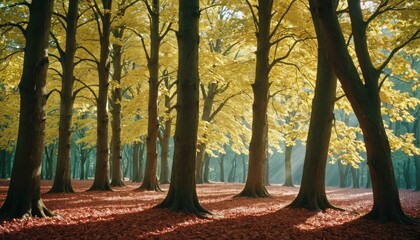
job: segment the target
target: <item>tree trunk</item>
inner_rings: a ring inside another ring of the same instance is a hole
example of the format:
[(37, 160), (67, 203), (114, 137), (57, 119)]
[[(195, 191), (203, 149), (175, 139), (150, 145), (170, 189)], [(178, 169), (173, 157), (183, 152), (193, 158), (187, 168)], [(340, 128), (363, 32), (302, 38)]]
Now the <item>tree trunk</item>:
[(411, 189), (411, 184), (409, 171), (410, 169), (410, 158), (409, 158), (405, 161), (404, 162), (403, 168), (403, 172), (405, 183), (406, 190), (407, 189)]
[(171, 182), (168, 193), (164, 201), (155, 207), (160, 208), (169, 208), (176, 211), (183, 211), (187, 213), (192, 213), (197, 216), (201, 217), (203, 213), (210, 213), (199, 204), (196, 192), (195, 181), (195, 171), (197, 140), (199, 105), (199, 84), (198, 61), (199, 31), (199, 22), (200, 12), (198, 0), (179, 0), (179, 29), (177, 33), (178, 45), (178, 80), (177, 87), (178, 91), (177, 100), (177, 115), (174, 141), (175, 145), (172, 171)]
[(337, 167), (339, 174), (339, 186), (340, 188), (344, 188), (348, 186), (347, 181), (347, 177), (349, 170), (348, 165), (343, 165), (340, 160), (337, 160)]
[(292, 168), (291, 159), (293, 148), (293, 146), (286, 146), (285, 155), (285, 182), (283, 185), (283, 186), (287, 186), (294, 187), (293, 183), (292, 174)]
[(204, 159), (204, 170), (203, 179), (204, 183), (210, 183), (209, 178), (209, 174), (210, 168), (209, 170), (210, 161), (210, 157), (206, 152)]
[(140, 182), (139, 177), (139, 157), (140, 143), (136, 142), (134, 143), (133, 144), (133, 148), (132, 169), (133, 170), (132, 175), (132, 182)]
[(0, 150), (0, 178), (6, 178), (6, 174), (7, 158), (7, 154), (6, 150)]
[(311, 116), (309, 130), (307, 139), (303, 170), (301, 184), (298, 195), (289, 206), (295, 208), (304, 208), (315, 211), (325, 210), (333, 207), (328, 200), (325, 191), (325, 175), (329, 144), (331, 135), (331, 130), (334, 117), (333, 115), (336, 92), (336, 86), (337, 82), (336, 77), (332, 68), (328, 63), (325, 45), (323, 42), (323, 35), (320, 28), (320, 23), (315, 15), (314, 9), (311, 4), (311, 12), (317, 36), (318, 50), (317, 75), (316, 80), (315, 95), (312, 104)]
[[(414, 190), (416, 191), (420, 191), (420, 156), (418, 155), (414, 155), (415, 176), (415, 178), (416, 186)], [(418, 118), (417, 118), (414, 123), (413, 126), (412, 131), (416, 140), (415, 142), (415, 146), (419, 148), (420, 146), (420, 127), (419, 129), (420, 123), (420, 119)]]
[(228, 178), (228, 182), (235, 182), (236, 174), (236, 166), (237, 154), (235, 154), (234, 158), (232, 160), (231, 166), (231, 170), (229, 171)]
[(355, 169), (354, 167), (351, 167), (352, 178), (353, 188), (358, 188), (360, 187), (359, 183), (359, 179), (360, 173), (359, 169)]
[(40, 179), (42, 156), (44, 141), (46, 93), (46, 80), (48, 65), (48, 44), (51, 21), (52, 10), (54, 1), (48, 0), (33, 0), (29, 8), (30, 14), (29, 21), (25, 32), (26, 42), (22, 76), (19, 86), (20, 100), (20, 109), (19, 128), (15, 156), (10, 183), (6, 198), (3, 205), (0, 210), (0, 218), (44, 217), (53, 215), (53, 213), (47, 209), (42, 200)]
[(159, 0), (153, 0), (152, 7), (149, 11), (151, 20), (150, 33), (150, 41), (151, 45), (150, 52), (150, 58), (148, 58), (149, 82), (148, 114), (148, 133), (146, 141), (147, 143), (147, 148), (146, 163), (144, 179), (139, 189), (149, 191), (162, 191), (159, 186), (157, 175), (157, 169), (158, 165), (157, 156), (157, 144), (159, 124), (157, 106), (159, 86), (159, 50), (161, 38), (159, 32)]
[[(111, 11), (108, 11), (97, 15), (101, 18), (102, 26), (102, 30), (100, 33), (100, 57), (98, 66), (99, 84), (99, 92), (97, 98), (97, 145), (96, 160), (95, 175), (93, 184), (89, 190), (94, 191), (108, 191), (112, 189), (109, 182), (109, 164), (108, 159), (109, 155), (108, 126), (109, 118), (108, 116), (107, 105), (109, 82), (108, 83), (110, 68), (110, 63), (108, 62), (109, 52), (109, 39), (111, 27)], [(102, 0), (104, 10), (105, 9), (112, 9), (112, 0)]]
[(76, 49), (76, 34), (78, 15), (78, 8), (79, 0), (69, 1), (69, 6), (66, 19), (66, 38), (65, 53), (60, 57), (63, 71), (62, 80), (60, 112), (59, 132), (58, 151), (56, 171), (53, 185), (49, 192), (52, 193), (74, 193), (71, 182), (70, 150), (72, 114), (74, 100), (73, 95), (74, 73), (74, 57)]
[(163, 136), (160, 140), (161, 152), (161, 161), (160, 184), (168, 184), (170, 179), (169, 164), (169, 146), (172, 124), (172, 120), (170, 116), (171, 106), (171, 99), (170, 92), (171, 94), (171, 89), (173, 85), (169, 82), (170, 78), (166, 69), (163, 72), (163, 81), (168, 92), (165, 96), (165, 103), (166, 113), (165, 111), (166, 116), (164, 122)]
[(165, 120), (165, 127), (163, 131), (163, 135), (161, 143), (161, 162), (160, 183), (162, 184), (168, 184), (169, 182), (169, 146), (171, 127), (172, 123), (171, 120)]
[[(114, 71), (112, 77), (115, 82), (117, 86), (112, 88), (111, 93), (111, 101), (110, 101), (112, 109), (111, 111), (112, 117), (111, 125), (112, 129), (112, 143), (111, 148), (112, 162), (111, 181), (110, 185), (114, 187), (126, 186), (122, 180), (123, 179), (121, 166), (122, 162), (121, 130), (121, 113), (122, 91), (121, 87), (122, 69), (122, 45), (113, 42), (112, 47), (113, 52), (112, 57), (112, 62)], [(122, 39), (124, 31), (124, 26), (118, 26), (112, 30), (114, 38), (119, 39), (119, 41), (123, 41)], [(123, 13), (121, 17), (124, 15)]]
[(242, 183), (245, 183), (246, 181), (246, 162), (245, 155), (242, 155), (242, 159), (243, 173)]
[(339, 79), (343, 89), (352, 106), (363, 133), (367, 156), (367, 161), (371, 175), (374, 204), (372, 210), (364, 217), (368, 219), (373, 219), (381, 221), (393, 221), (405, 223), (413, 223), (414, 221), (403, 213), (400, 203), (399, 195), (391, 158), (391, 152), (387, 135), (386, 134), (380, 110), (379, 83), (380, 71), (374, 67), (370, 59), (369, 53), (366, 40), (366, 25), (363, 19), (361, 7), (359, 1), (348, 1), (352, 30), (356, 53), (362, 73), (364, 82), (361, 79), (357, 69), (350, 55), (340, 27), (336, 13), (336, 7), (334, 1), (327, 1), (315, 0), (315, 5), (317, 16), (321, 21), (322, 28), (324, 35), (324, 40), (327, 47), (328, 59)]
[(45, 153), (46, 167), (45, 179), (50, 180), (53, 178), (53, 157), (55, 148), (55, 144), (54, 143), (44, 147), (46, 148), (44, 149)]
[(219, 157), (219, 159), (218, 160), (220, 168), (220, 182), (224, 182), (225, 181), (224, 174), (224, 157), (227, 155), (223, 154)]
[(270, 68), (269, 65), (270, 39), (270, 26), (272, 14), (272, 1), (260, 0), (258, 2), (258, 18), (256, 64), (256, 68), (255, 81), (252, 86), (254, 99), (253, 103), (252, 134), (249, 149), (249, 158), (248, 177), (244, 189), (237, 196), (254, 197), (258, 197), (262, 198), (270, 196), (269, 195), (263, 183), (263, 174), (264, 152), (266, 149), (264, 145), (264, 130), (267, 124), (267, 109), (269, 89), (269, 83), (268, 81)]

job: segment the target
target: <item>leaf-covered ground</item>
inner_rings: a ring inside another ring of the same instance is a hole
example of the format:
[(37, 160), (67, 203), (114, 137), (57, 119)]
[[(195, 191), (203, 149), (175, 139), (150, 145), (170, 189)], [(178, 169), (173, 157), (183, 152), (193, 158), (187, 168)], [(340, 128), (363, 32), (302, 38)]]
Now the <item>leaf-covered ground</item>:
[[(348, 211), (344, 212), (330, 210), (323, 212), (312, 212), (305, 210), (284, 208), (297, 194), (299, 188), (269, 186), (268, 190), (274, 198), (264, 199), (233, 198), (244, 186), (240, 184), (228, 184), (220, 183), (197, 185), (199, 199), (203, 206), (215, 214), (206, 219), (199, 219), (193, 216), (161, 209), (151, 209), (165, 197), (167, 193), (145, 192), (134, 191), (140, 185), (127, 182), (127, 187), (115, 188), (113, 192), (85, 192), (91, 185), (91, 181), (72, 181), (77, 194), (43, 194), (44, 203), (59, 216), (50, 218), (15, 220), (0, 223), (0, 239), (184, 239), (326, 239), (420, 239), (420, 226), (409, 226), (390, 223), (382, 224), (358, 218), (372, 207), (372, 194), (370, 189), (327, 188), (329, 200), (335, 205)], [(400, 195), (403, 208), (411, 217), (420, 218), (420, 192), (401, 190)], [(0, 179), (0, 203), (4, 202), (8, 186), (8, 181)], [(42, 193), (48, 192), (52, 183), (45, 180), (42, 184)], [(169, 185), (162, 185), (163, 190), (167, 190)]]

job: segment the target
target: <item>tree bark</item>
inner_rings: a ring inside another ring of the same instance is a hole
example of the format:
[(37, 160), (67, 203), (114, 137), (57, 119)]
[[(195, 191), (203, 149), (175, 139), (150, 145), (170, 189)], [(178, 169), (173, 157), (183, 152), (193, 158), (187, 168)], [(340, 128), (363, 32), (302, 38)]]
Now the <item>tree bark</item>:
[(309, 210), (319, 211), (334, 207), (328, 201), (325, 191), (325, 175), (332, 124), (334, 118), (333, 114), (336, 92), (336, 86), (337, 82), (336, 77), (332, 68), (328, 62), (325, 45), (323, 42), (323, 35), (320, 26), (320, 21), (316, 18), (313, 6), (313, 1), (309, 1), (311, 5), (311, 12), (317, 37), (318, 48), (317, 79), (316, 77), (315, 95), (312, 104), (311, 116), (307, 140), (301, 184), (298, 195), (289, 206), (295, 208), (305, 208)]
[[(113, 52), (112, 57), (112, 62), (114, 71), (112, 77), (115, 82), (117, 86), (112, 88), (111, 93), (111, 99), (110, 104), (112, 108), (111, 112), (112, 116), (111, 126), (112, 130), (112, 138), (111, 142), (113, 143), (111, 146), (112, 164), (111, 181), (110, 185), (114, 187), (126, 186), (122, 180), (123, 179), (121, 166), (122, 162), (121, 129), (121, 111), (122, 91), (121, 87), (122, 69), (122, 45), (113, 42), (112, 47)], [(125, 26), (116, 26), (112, 31), (113, 36), (121, 41), (125, 30)], [(120, 10), (119, 14), (120, 18), (124, 16), (124, 12)]]
[(159, 141), (161, 148), (161, 161), (160, 184), (166, 184), (170, 183), (169, 178), (170, 180), (169, 163), (169, 143), (171, 134), (172, 122), (172, 118), (170, 117), (170, 113), (172, 109), (171, 106), (171, 89), (174, 84), (170, 84), (170, 78), (166, 69), (163, 72), (163, 81), (168, 93), (165, 97), (166, 119), (165, 117), (164, 124), (163, 135)]
[(155, 207), (160, 208), (169, 208), (175, 211), (183, 211), (187, 213), (192, 213), (200, 217), (209, 212), (199, 204), (196, 192), (195, 179), (195, 171), (197, 140), (199, 105), (199, 84), (198, 61), (199, 31), (199, 21), (200, 13), (198, 0), (179, 0), (179, 29), (177, 33), (178, 45), (178, 80), (177, 87), (178, 91), (177, 100), (177, 116), (174, 140), (175, 145), (171, 181), (168, 193), (164, 201)]
[(74, 193), (71, 182), (70, 148), (71, 144), (71, 131), (72, 115), (74, 99), (73, 95), (74, 75), (74, 58), (76, 50), (76, 35), (78, 16), (78, 10), (79, 0), (69, 1), (69, 6), (66, 18), (66, 39), (65, 52), (60, 54), (60, 60), (63, 71), (62, 80), (60, 112), (59, 132), (58, 151), (56, 171), (53, 185), (49, 192), (52, 193)]
[(54, 1), (48, 0), (33, 0), (30, 5), (29, 9), (30, 13), (28, 25), (25, 31), (26, 42), (22, 76), (19, 86), (20, 100), (20, 112), (18, 136), (15, 156), (10, 184), (5, 201), (0, 210), (0, 218), (46, 217), (55, 215), (44, 205), (41, 196), (41, 188), (40, 179), (43, 147), (44, 141), (46, 94), (46, 81), (48, 65), (48, 44), (51, 21), (52, 10)]
[(147, 145), (146, 165), (144, 179), (138, 190), (155, 191), (162, 191), (159, 186), (157, 175), (157, 143), (159, 126), (157, 105), (159, 86), (159, 51), (161, 37), (159, 33), (159, 0), (152, 0), (152, 7), (149, 11), (151, 21), (150, 32), (150, 41), (151, 45), (150, 52), (150, 58), (148, 58), (149, 82), (148, 114), (148, 133), (146, 141)]
[(294, 187), (293, 183), (292, 174), (292, 168), (291, 159), (293, 148), (293, 146), (286, 146), (285, 155), (285, 181), (283, 185), (283, 186), (287, 186)]
[(210, 156), (206, 153), (204, 157), (204, 165), (203, 182), (206, 183), (210, 183), (209, 179), (210, 165)]
[(326, 1), (316, 0), (315, 5), (317, 16), (320, 19), (323, 32), (325, 37), (324, 40), (327, 47), (328, 59), (339, 79), (346, 95), (350, 102), (362, 129), (367, 155), (367, 161), (371, 175), (374, 204), (372, 210), (364, 217), (368, 219), (373, 219), (381, 221), (394, 221), (404, 223), (412, 223), (416, 221), (405, 215), (401, 207), (400, 200), (391, 158), (391, 152), (387, 135), (384, 127), (380, 109), (379, 84), (380, 71), (374, 67), (370, 59), (369, 53), (366, 40), (366, 29), (367, 25), (363, 19), (360, 3), (358, 0), (348, 1), (353, 36), (356, 54), (362, 73), (364, 82), (362, 81), (350, 55), (347, 48), (336, 13), (336, 7), (334, 1)]
[[(89, 190), (94, 191), (107, 191), (112, 190), (109, 181), (109, 155), (108, 126), (109, 118), (107, 108), (109, 81), (110, 64), (108, 60), (109, 54), (109, 40), (111, 28), (111, 11), (107, 11), (103, 13), (97, 13), (101, 19), (102, 27), (100, 34), (100, 57), (98, 66), (99, 84), (99, 92), (97, 98), (97, 145), (96, 160), (95, 175), (93, 184)], [(103, 8), (111, 10), (112, 8), (112, 0), (102, 0)]]
[(257, 40), (256, 63), (256, 68), (255, 81), (252, 86), (254, 99), (253, 103), (252, 134), (249, 149), (249, 158), (248, 177), (244, 189), (236, 196), (255, 197), (263, 198), (270, 196), (263, 183), (263, 175), (264, 151), (266, 150), (264, 144), (264, 130), (267, 124), (267, 111), (269, 88), (269, 73), (270, 69), (269, 64), (270, 40), (270, 26), (272, 14), (272, 1), (260, 0), (258, 2), (258, 25)]

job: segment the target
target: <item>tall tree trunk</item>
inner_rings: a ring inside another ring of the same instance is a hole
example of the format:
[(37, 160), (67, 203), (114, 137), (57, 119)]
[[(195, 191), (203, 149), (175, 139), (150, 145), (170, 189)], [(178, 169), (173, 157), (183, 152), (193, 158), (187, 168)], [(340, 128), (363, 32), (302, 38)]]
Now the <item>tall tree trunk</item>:
[[(109, 119), (107, 107), (109, 81), (110, 64), (108, 60), (109, 54), (109, 40), (111, 28), (111, 11), (106, 11), (103, 13), (96, 13), (102, 24), (102, 28), (100, 34), (100, 57), (98, 66), (99, 84), (99, 92), (97, 98), (97, 144), (96, 160), (95, 175), (93, 184), (89, 190), (94, 191), (103, 191), (112, 190), (109, 181), (109, 164), (108, 160), (109, 155), (108, 126)], [(112, 0), (102, 0), (103, 8), (111, 10), (112, 8)]]
[(150, 35), (150, 41), (151, 45), (150, 52), (150, 57), (148, 57), (149, 83), (148, 115), (148, 133), (146, 141), (147, 145), (146, 165), (144, 179), (139, 189), (141, 190), (154, 191), (161, 191), (157, 176), (157, 169), (158, 165), (157, 156), (157, 143), (159, 126), (157, 105), (159, 86), (159, 50), (161, 38), (159, 32), (159, 0), (152, 0), (152, 7), (149, 11), (151, 20)]
[(168, 184), (169, 182), (169, 146), (171, 127), (172, 123), (170, 119), (166, 120), (165, 121), (165, 126), (163, 131), (163, 135), (161, 143), (161, 163), (160, 182), (162, 184)]
[(381, 70), (374, 67), (370, 58), (366, 38), (366, 29), (367, 25), (364, 21), (359, 0), (348, 1), (353, 36), (356, 54), (362, 73), (364, 82), (361, 78), (358, 71), (348, 51), (336, 13), (335, 1), (315, 0), (314, 8), (317, 15), (321, 22), (325, 43), (327, 46), (328, 59), (339, 79), (346, 96), (349, 100), (356, 115), (363, 133), (367, 156), (367, 161), (371, 175), (374, 204), (372, 210), (364, 218), (385, 221), (393, 221), (407, 223), (412, 223), (415, 221), (405, 215), (401, 207), (400, 200), (391, 158), (391, 151), (381, 115), (379, 91), (379, 81), (380, 73), (387, 64), (383, 65)]
[(163, 81), (168, 93), (165, 97), (165, 106), (166, 110), (165, 112), (166, 116), (164, 122), (163, 136), (161, 137), (159, 141), (161, 148), (161, 161), (160, 184), (168, 184), (170, 179), (169, 164), (169, 146), (172, 124), (172, 118), (170, 117), (170, 113), (172, 109), (171, 106), (171, 89), (173, 85), (169, 82), (170, 78), (167, 70), (165, 69), (163, 72)]
[(40, 179), (42, 156), (44, 141), (46, 94), (46, 81), (48, 65), (48, 43), (51, 24), (51, 18), (54, 1), (50, 0), (33, 0), (30, 5), (29, 9), (30, 13), (29, 21), (25, 32), (26, 42), (22, 76), (19, 86), (20, 100), (20, 110), (19, 127), (16, 150), (11, 179), (6, 198), (0, 210), (0, 218), (44, 217), (53, 215), (53, 213), (47, 209), (42, 200)]
[[(111, 142), (113, 143), (111, 146), (112, 162), (111, 181), (110, 185), (114, 187), (126, 186), (122, 180), (123, 179), (121, 166), (122, 162), (121, 130), (121, 113), (122, 91), (121, 87), (122, 69), (122, 45), (113, 42), (112, 47), (113, 52), (112, 57), (112, 62), (114, 71), (112, 77), (116, 84), (116, 87), (113, 87), (111, 91), (111, 101), (110, 101), (112, 109), (111, 111), (112, 117), (111, 125), (112, 129), (112, 138)], [(121, 42), (124, 33), (125, 27), (123, 26), (118, 26), (112, 30), (113, 37)], [(125, 12), (119, 11), (119, 16), (123, 17)]]
[(74, 193), (71, 182), (70, 149), (71, 133), (72, 113), (74, 100), (73, 95), (74, 73), (74, 59), (76, 48), (76, 34), (78, 15), (78, 8), (79, 0), (72, 1), (69, 1), (69, 6), (66, 18), (66, 39), (65, 52), (60, 54), (62, 68), (63, 70), (62, 80), (60, 112), (59, 132), (58, 151), (56, 171), (53, 185), (49, 192), (52, 193), (59, 193), (63, 192), (68, 193)]
[(318, 55), (316, 84), (315, 89), (315, 95), (312, 104), (311, 117), (307, 139), (303, 170), (301, 184), (298, 195), (289, 206), (296, 208), (305, 208), (311, 210), (318, 211), (333, 207), (328, 200), (325, 191), (325, 175), (329, 144), (331, 135), (331, 130), (334, 117), (333, 115), (336, 92), (336, 86), (337, 82), (336, 77), (332, 68), (328, 62), (325, 46), (319, 20), (315, 16), (314, 8), (311, 7), (311, 13), (316, 31), (318, 47), (317, 51)]
[[(210, 122), (211, 118), (211, 113), (213, 106), (215, 95), (217, 94), (216, 90), (217, 88), (217, 84), (215, 83), (211, 83), (207, 84), (207, 93), (203, 84), (201, 86), (204, 104), (203, 102), (203, 109), (201, 117), (201, 120), (206, 122)], [(203, 171), (205, 166), (204, 161), (206, 148), (206, 144), (207, 143), (203, 142), (198, 145), (198, 149), (196, 161), (196, 183), (205, 183), (204, 178)], [(206, 133), (201, 137), (206, 140)]]
[(176, 211), (182, 211), (200, 216), (204, 213), (210, 213), (199, 204), (196, 192), (195, 181), (195, 170), (197, 141), (199, 105), (199, 84), (198, 61), (199, 31), (199, 19), (200, 15), (199, 0), (179, 0), (179, 29), (177, 33), (178, 45), (178, 80), (177, 87), (178, 91), (177, 100), (177, 115), (174, 141), (175, 145), (171, 181), (168, 193), (164, 201), (155, 207), (160, 208), (169, 208)]
[(269, 83), (268, 81), (270, 68), (269, 63), (270, 41), (270, 26), (272, 14), (272, 1), (260, 0), (258, 2), (258, 18), (256, 64), (256, 68), (255, 81), (252, 85), (254, 100), (252, 108), (253, 109), (252, 128), (252, 134), (249, 149), (249, 158), (248, 177), (244, 189), (237, 196), (256, 197), (262, 198), (270, 196), (269, 195), (263, 183), (263, 175), (264, 151), (266, 150), (264, 144), (264, 130), (267, 124), (267, 109), (269, 89)]
[(285, 181), (283, 185), (284, 186), (289, 186), (293, 187), (292, 170), (291, 158), (293, 149), (293, 145), (289, 146), (286, 146), (285, 155)]

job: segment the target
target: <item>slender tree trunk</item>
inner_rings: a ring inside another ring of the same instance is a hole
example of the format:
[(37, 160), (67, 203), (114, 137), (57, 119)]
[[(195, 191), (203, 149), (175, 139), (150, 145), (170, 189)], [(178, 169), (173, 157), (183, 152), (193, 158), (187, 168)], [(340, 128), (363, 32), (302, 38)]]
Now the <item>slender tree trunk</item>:
[[(121, 130), (121, 118), (122, 114), (121, 111), (122, 91), (121, 87), (122, 69), (122, 45), (113, 42), (112, 47), (113, 52), (112, 57), (112, 62), (114, 71), (113, 74), (113, 81), (116, 81), (117, 86), (112, 88), (111, 95), (111, 101), (110, 101), (112, 109), (111, 111), (112, 117), (111, 125), (112, 129), (112, 138), (111, 142), (114, 143), (111, 145), (112, 163), (111, 186), (115, 187), (126, 186), (122, 180), (123, 179), (121, 166), (122, 162)], [(118, 26), (112, 30), (113, 36), (121, 41), (124, 33), (124, 26)], [(120, 12), (122, 18), (124, 14)]]
[(161, 164), (160, 183), (163, 184), (168, 184), (169, 182), (169, 146), (171, 127), (172, 123), (171, 120), (165, 120), (165, 127), (163, 131), (163, 135), (161, 143)]
[(204, 213), (210, 213), (199, 204), (196, 192), (195, 181), (195, 170), (197, 141), (199, 105), (199, 85), (198, 62), (199, 30), (199, 22), (200, 12), (198, 0), (179, 0), (179, 29), (177, 33), (178, 45), (178, 80), (177, 87), (178, 91), (177, 100), (177, 115), (174, 141), (175, 145), (171, 181), (168, 193), (164, 201), (155, 207), (160, 208), (169, 208), (176, 211), (183, 211), (187, 213), (192, 213), (200, 217)]
[[(102, 23), (102, 28), (100, 34), (100, 57), (98, 66), (99, 84), (99, 92), (97, 98), (97, 145), (96, 160), (95, 175), (93, 184), (89, 190), (96, 191), (103, 191), (112, 190), (109, 181), (109, 155), (108, 126), (109, 118), (107, 108), (107, 102), (108, 96), (110, 64), (108, 60), (109, 54), (109, 39), (111, 27), (111, 10), (99, 15)], [(105, 9), (112, 9), (112, 0), (102, 0), (104, 10)]]
[(320, 27), (320, 23), (315, 15), (314, 9), (311, 4), (311, 12), (317, 36), (318, 50), (317, 76), (316, 80), (315, 95), (312, 104), (311, 116), (309, 130), (307, 139), (303, 170), (301, 184), (298, 195), (289, 206), (296, 208), (305, 208), (311, 210), (318, 211), (333, 207), (328, 200), (325, 191), (325, 175), (332, 124), (334, 118), (333, 113), (336, 94), (336, 86), (337, 82), (336, 77), (332, 68), (328, 63), (325, 45), (323, 42), (323, 35)]
[(7, 163), (6, 165), (7, 161), (7, 154), (6, 150), (0, 150), (0, 178), (6, 178), (6, 169)]
[(66, 19), (66, 40), (65, 53), (61, 57), (61, 63), (63, 71), (62, 80), (60, 113), (59, 132), (58, 151), (56, 172), (53, 185), (49, 192), (52, 193), (59, 193), (63, 192), (68, 193), (74, 193), (71, 182), (70, 150), (71, 142), (71, 131), (72, 115), (74, 99), (73, 95), (74, 73), (74, 57), (76, 49), (76, 34), (78, 15), (78, 8), (79, 0), (75, 0), (73, 1), (69, 1), (69, 6)]
[[(416, 191), (420, 191), (420, 157), (419, 155), (415, 155), (414, 157), (415, 175), (415, 180), (416, 186), (414, 190)], [(419, 126), (420, 120), (419, 118), (417, 118), (414, 123), (413, 126), (412, 131), (416, 140), (415, 143), (416, 147), (420, 148), (420, 130)]]
[(160, 40), (161, 40), (159, 32), (159, 0), (152, 0), (152, 9), (148, 11), (151, 16), (150, 39), (151, 46), (150, 51), (150, 58), (148, 58), (149, 82), (148, 116), (148, 135), (146, 140), (147, 144), (147, 151), (145, 173), (143, 182), (139, 188), (140, 190), (155, 191), (161, 191), (157, 176), (157, 169), (158, 165), (157, 156), (157, 143), (159, 126), (157, 105), (159, 86), (159, 54)]
[(225, 181), (224, 174), (225, 176), (224, 171), (224, 157), (227, 155), (223, 154), (219, 157), (219, 159), (218, 160), (220, 168), (220, 182), (224, 182)]
[(356, 168), (351, 167), (352, 179), (353, 184), (353, 188), (358, 188), (360, 187), (359, 183), (359, 179), (360, 173), (359, 169), (354, 169)]
[(237, 154), (235, 154), (233, 160), (232, 158), (231, 168), (228, 175), (228, 182), (235, 182), (236, 174), (236, 166)]
[(138, 180), (139, 182), (143, 181), (144, 177), (144, 155), (146, 148), (146, 144), (141, 144), (140, 147), (139, 159), (138, 166), (139, 167), (138, 174)]
[(246, 166), (246, 162), (245, 155), (242, 155), (242, 159), (243, 173), (242, 183), (245, 183), (246, 181), (246, 169), (247, 171)]
[(404, 162), (403, 168), (403, 172), (405, 183), (406, 190), (407, 189), (411, 189), (411, 184), (409, 170), (410, 172), (410, 158), (409, 158), (405, 161)]
[(204, 159), (204, 170), (203, 179), (204, 183), (210, 183), (209, 178), (209, 174), (210, 168), (209, 170), (210, 164), (210, 157), (206, 152)]
[(136, 142), (134, 143), (133, 144), (133, 151), (132, 166), (133, 164), (132, 171), (133, 169), (132, 176), (132, 182), (140, 182), (139, 177), (139, 157), (140, 143)]
[(374, 201), (372, 210), (364, 217), (368, 219), (375, 219), (381, 221), (393, 221), (405, 223), (412, 223), (415, 221), (405, 215), (401, 207), (400, 200), (391, 158), (391, 151), (381, 115), (379, 91), (379, 81), (380, 71), (374, 67), (370, 58), (366, 40), (366, 25), (363, 19), (360, 1), (356, 0), (352, 1), (348, 1), (352, 30), (356, 53), (362, 73), (364, 82), (361, 78), (348, 51), (336, 13), (336, 7), (334, 1), (327, 1), (315, 0), (314, 8), (321, 22), (325, 43), (327, 45), (328, 59), (339, 79), (346, 96), (349, 100), (356, 115), (363, 133), (366, 149), (368, 163), (372, 181), (373, 199)]
[(293, 146), (286, 146), (285, 155), (285, 182), (283, 186), (289, 186), (293, 187), (292, 170), (291, 158), (293, 149)]
[(19, 127), (16, 150), (11, 179), (6, 198), (0, 210), (0, 218), (44, 217), (53, 215), (53, 213), (47, 209), (42, 200), (40, 179), (42, 156), (44, 141), (46, 94), (46, 81), (48, 65), (48, 44), (51, 21), (52, 10), (54, 1), (48, 0), (33, 0), (30, 5), (30, 12), (29, 21), (25, 32), (26, 42), (22, 76), (19, 86), (20, 100), (20, 110)]
[(171, 109), (171, 89), (173, 85), (169, 82), (170, 78), (167, 70), (165, 69), (163, 72), (163, 81), (168, 93), (165, 97), (165, 106), (166, 110), (165, 112), (166, 116), (164, 122), (163, 135), (160, 140), (161, 150), (161, 161), (160, 184), (168, 184), (170, 179), (169, 164), (169, 145), (171, 133), (172, 123), (172, 119), (170, 115)]
[(267, 124), (267, 109), (269, 90), (269, 83), (268, 81), (270, 68), (269, 65), (270, 39), (270, 26), (272, 14), (272, 1), (260, 0), (258, 2), (258, 25), (257, 40), (256, 63), (256, 68), (255, 81), (252, 86), (254, 99), (253, 105), (252, 134), (249, 149), (249, 158), (248, 177), (244, 189), (237, 196), (254, 197), (258, 197), (262, 198), (270, 196), (269, 195), (263, 183), (263, 171), (265, 146), (264, 145), (264, 130)]

